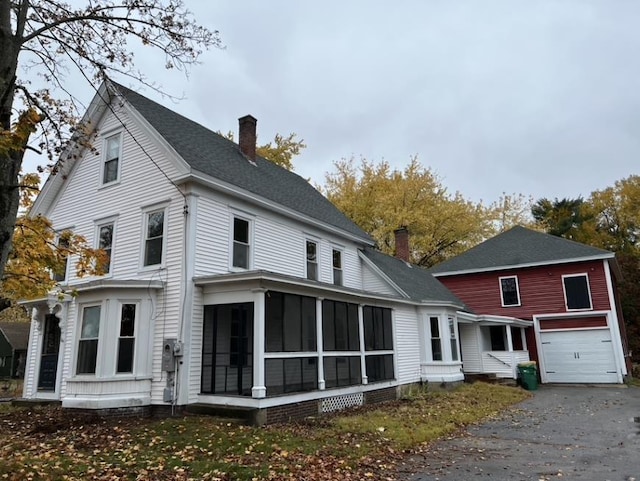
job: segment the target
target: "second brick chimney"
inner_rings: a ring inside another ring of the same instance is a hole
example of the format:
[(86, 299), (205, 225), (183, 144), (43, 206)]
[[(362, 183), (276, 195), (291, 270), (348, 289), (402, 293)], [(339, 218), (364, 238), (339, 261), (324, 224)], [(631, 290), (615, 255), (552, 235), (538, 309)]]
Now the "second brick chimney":
[(247, 115), (239, 118), (239, 141), (238, 141), (241, 152), (249, 159), (253, 161), (256, 157), (256, 143), (257, 139), (256, 132), (257, 119), (250, 115)]
[(406, 262), (410, 262), (409, 239), (409, 233), (407, 227), (404, 226), (399, 228), (394, 231), (395, 239), (395, 257)]

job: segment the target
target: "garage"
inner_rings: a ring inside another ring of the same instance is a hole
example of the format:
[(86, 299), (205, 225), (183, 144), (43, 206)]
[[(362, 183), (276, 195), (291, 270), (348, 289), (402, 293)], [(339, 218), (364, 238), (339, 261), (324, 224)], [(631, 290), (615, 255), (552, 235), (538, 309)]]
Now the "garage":
[(610, 330), (606, 329), (550, 331), (539, 332), (542, 349), (541, 356), (542, 381), (550, 383), (617, 383), (621, 382), (617, 368)]

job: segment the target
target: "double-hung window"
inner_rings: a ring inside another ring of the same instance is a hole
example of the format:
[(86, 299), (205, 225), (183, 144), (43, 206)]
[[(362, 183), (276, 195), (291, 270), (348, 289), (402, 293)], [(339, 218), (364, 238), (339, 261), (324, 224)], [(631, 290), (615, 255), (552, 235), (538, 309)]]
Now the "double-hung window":
[(501, 297), (502, 307), (517, 306), (521, 306), (518, 281), (517, 276), (509, 276), (507, 277), (499, 277), (501, 292)]
[(107, 262), (105, 266), (104, 273), (106, 274), (110, 273), (111, 269), (112, 254), (113, 248), (113, 243), (114, 223), (110, 222), (98, 226), (98, 248), (103, 250), (106, 254), (107, 258)]
[(235, 268), (249, 269), (250, 263), (250, 221), (238, 217), (234, 217), (233, 222), (233, 233), (232, 256), (232, 266)]
[(98, 347), (98, 341), (100, 328), (101, 306), (87, 306), (82, 309), (82, 319), (80, 337), (78, 347), (76, 374), (95, 374), (96, 370)]
[(59, 260), (58, 265), (55, 266), (53, 270), (53, 279), (58, 282), (64, 282), (66, 279), (68, 267), (68, 261), (69, 249), (70, 245), (68, 237), (61, 235), (58, 239), (57, 243), (58, 259)]
[(118, 343), (117, 364), (117, 373), (129, 373), (133, 372), (135, 338), (136, 304), (130, 303), (121, 304), (120, 315), (120, 319)]
[(431, 342), (432, 358), (433, 361), (443, 361), (442, 347), (439, 324), (439, 317), (435, 316), (431, 316), (429, 319), (430, 327)]
[(333, 279), (333, 283), (336, 285), (343, 285), (343, 272), (342, 255), (342, 251), (333, 248), (332, 253)]
[(456, 330), (455, 321), (453, 317), (448, 317), (448, 321), (450, 333), (450, 340), (452, 360), (457, 362), (459, 359), (458, 350), (458, 346)]
[(119, 175), (121, 151), (121, 134), (119, 133), (105, 139), (105, 151), (102, 169), (102, 184), (107, 184), (115, 182), (119, 179)]
[(318, 280), (318, 272), (317, 249), (317, 243), (309, 240), (306, 240), (306, 273), (307, 279), (314, 280)]
[(143, 263), (144, 267), (162, 264), (163, 260), (163, 253), (165, 230), (165, 209), (151, 211), (146, 213), (146, 219), (144, 245), (144, 254)]
[(568, 310), (588, 310), (592, 309), (592, 304), (589, 283), (587, 274), (577, 274), (573, 275), (563, 275), (563, 284), (565, 296), (566, 308)]

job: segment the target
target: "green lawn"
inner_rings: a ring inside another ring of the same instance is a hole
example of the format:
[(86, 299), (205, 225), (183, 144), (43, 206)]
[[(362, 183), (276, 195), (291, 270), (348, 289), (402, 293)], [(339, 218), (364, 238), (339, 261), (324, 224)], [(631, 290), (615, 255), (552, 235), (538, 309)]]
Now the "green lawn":
[(360, 408), (342, 414), (283, 425), (248, 427), (206, 416), (192, 416), (164, 419), (130, 419), (110, 420), (82, 417), (50, 407), (26, 411), (0, 404), (0, 479), (17, 480), (125, 480), (201, 480), (305, 479), (310, 480), (371, 479), (378, 480), (394, 479), (394, 465), (412, 451), (429, 442), (493, 415), (528, 397), (529, 393), (517, 388), (475, 383), (452, 391), (434, 392), (415, 391), (405, 400)]

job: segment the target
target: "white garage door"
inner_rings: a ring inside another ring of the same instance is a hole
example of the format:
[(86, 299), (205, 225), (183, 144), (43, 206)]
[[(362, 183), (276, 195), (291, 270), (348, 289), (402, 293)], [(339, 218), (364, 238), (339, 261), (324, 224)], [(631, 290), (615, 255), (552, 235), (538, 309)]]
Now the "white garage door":
[(610, 331), (606, 329), (597, 329), (593, 330), (578, 330), (549, 332), (541, 331), (540, 336), (542, 347), (542, 359), (546, 382), (555, 383), (615, 383), (620, 382), (617, 371)]

